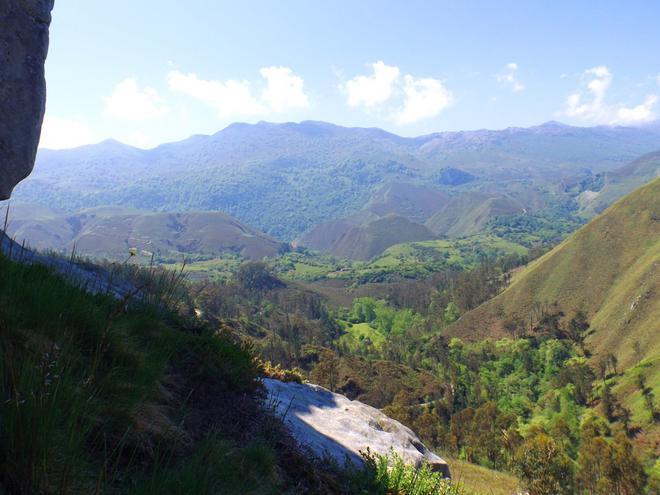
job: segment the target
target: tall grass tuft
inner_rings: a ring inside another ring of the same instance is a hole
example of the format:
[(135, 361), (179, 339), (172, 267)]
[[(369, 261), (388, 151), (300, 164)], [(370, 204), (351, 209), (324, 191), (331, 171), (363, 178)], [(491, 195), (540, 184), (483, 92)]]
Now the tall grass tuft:
[(164, 458), (155, 463), (152, 472), (136, 483), (128, 493), (132, 495), (186, 495), (190, 494), (201, 495), (212, 495), (220, 493), (228, 495), (241, 495), (249, 493), (255, 495), (275, 495), (280, 493), (275, 487), (275, 459), (271, 447), (257, 442), (252, 442), (240, 449), (233, 448), (228, 442), (224, 441), (216, 435), (212, 435), (188, 458), (183, 462), (172, 462), (171, 459)]
[(375, 495), (464, 495), (464, 490), (459, 484), (455, 484), (449, 479), (443, 477), (442, 473), (432, 471), (428, 464), (423, 464), (418, 467), (405, 463), (399, 455), (392, 451), (389, 455), (381, 455), (374, 453), (368, 449), (362, 455), (364, 463), (364, 467), (352, 469), (351, 478), (351, 490), (357, 493), (367, 493)]

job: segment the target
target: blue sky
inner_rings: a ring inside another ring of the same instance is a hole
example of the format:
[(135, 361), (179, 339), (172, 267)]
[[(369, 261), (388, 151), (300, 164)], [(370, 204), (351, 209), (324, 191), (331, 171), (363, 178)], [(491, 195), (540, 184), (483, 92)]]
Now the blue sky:
[(660, 111), (660, 1), (554, 1), (314, 1), (112, 0), (56, 0), (47, 65), (48, 99), (42, 147), (62, 148), (113, 138), (144, 148), (196, 134), (215, 132), (233, 122), (323, 120), (350, 126), (376, 126), (403, 135), (418, 135), (438, 131), (535, 125), (551, 119), (578, 125), (636, 125), (655, 119)]

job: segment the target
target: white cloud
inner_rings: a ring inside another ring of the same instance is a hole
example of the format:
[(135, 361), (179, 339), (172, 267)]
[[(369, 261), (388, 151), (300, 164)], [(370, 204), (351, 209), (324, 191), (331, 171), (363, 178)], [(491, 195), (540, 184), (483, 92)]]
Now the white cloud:
[(201, 101), (215, 109), (221, 117), (250, 116), (262, 115), (271, 112), (281, 112), (292, 109), (309, 108), (308, 96), (304, 91), (304, 81), (288, 67), (264, 67), (259, 72), (266, 81), (266, 85), (258, 99), (252, 93), (250, 82), (232, 80), (222, 81), (201, 79), (194, 73), (185, 74), (179, 71), (173, 70), (168, 73), (168, 86), (170, 91), (186, 94)]
[(390, 119), (400, 125), (410, 124), (436, 116), (453, 101), (453, 93), (445, 87), (442, 81), (432, 78), (417, 78), (409, 74), (402, 77), (400, 69), (396, 66), (388, 66), (382, 60), (369, 65), (374, 69), (372, 75), (359, 75), (354, 77), (338, 87), (346, 94), (346, 104), (352, 107), (364, 107), (370, 109), (381, 107), (388, 115)]
[(157, 118), (167, 113), (167, 109), (157, 91), (149, 86), (139, 90), (136, 80), (132, 78), (126, 78), (117, 85), (109, 97), (104, 98), (105, 104), (104, 114), (110, 117), (124, 120), (135, 121), (141, 121)]
[(446, 88), (440, 80), (429, 78), (423, 78), (417, 79), (410, 75), (404, 76), (404, 83), (403, 87), (404, 97), (403, 107), (393, 115), (395, 121), (402, 125), (414, 123), (437, 115), (453, 102), (453, 95), (451, 91)]
[(598, 66), (584, 71), (583, 78), (586, 83), (583, 89), (570, 95), (567, 99), (565, 109), (561, 114), (597, 124), (620, 125), (640, 124), (656, 119), (654, 108), (658, 100), (658, 95), (647, 95), (643, 103), (632, 107), (627, 107), (622, 104), (611, 105), (606, 102), (606, 96), (613, 80), (613, 75), (606, 66)]
[(266, 104), (274, 111), (279, 112), (290, 109), (301, 108), (309, 108), (308, 96), (304, 91), (304, 83), (303, 79), (293, 73), (291, 69), (286, 67), (277, 67), (273, 66), (260, 69), (261, 76), (267, 80), (267, 86), (262, 92), (261, 99)]
[(565, 112), (567, 116), (576, 117), (601, 123), (607, 122), (609, 110), (604, 101), (605, 95), (611, 84), (613, 78), (608, 68), (604, 66), (598, 66), (585, 71), (584, 76), (591, 79), (586, 85), (586, 90), (592, 96), (589, 101), (584, 102), (584, 92), (572, 93), (568, 98)]
[(621, 124), (634, 124), (648, 122), (654, 120), (656, 116), (653, 110), (658, 100), (658, 95), (648, 95), (643, 103), (631, 108), (621, 107), (616, 110), (616, 118), (614, 119), (614, 123)]
[(347, 105), (354, 107), (362, 106), (369, 107), (373, 107), (383, 103), (390, 99), (393, 95), (399, 79), (400, 71), (398, 67), (394, 66), (389, 66), (380, 60), (370, 65), (373, 69), (373, 74), (369, 76), (361, 75), (356, 76), (339, 87), (347, 94)]
[(46, 116), (43, 122), (39, 147), (53, 149), (66, 149), (93, 143), (100, 141), (99, 137), (87, 125), (80, 121), (49, 116)]
[(512, 62), (505, 65), (503, 71), (495, 76), (497, 81), (505, 84), (509, 86), (513, 92), (520, 92), (525, 90), (525, 85), (517, 79), (516, 74), (519, 68), (516, 62)]
[(658, 74), (655, 79), (657, 84), (660, 86), (660, 74)]
[(168, 86), (170, 91), (182, 93), (197, 99), (217, 110), (220, 116), (225, 117), (238, 116), (250, 116), (263, 113), (266, 109), (252, 96), (249, 82), (243, 81), (229, 80), (225, 82), (201, 79), (194, 73), (185, 74), (175, 70), (168, 73)]

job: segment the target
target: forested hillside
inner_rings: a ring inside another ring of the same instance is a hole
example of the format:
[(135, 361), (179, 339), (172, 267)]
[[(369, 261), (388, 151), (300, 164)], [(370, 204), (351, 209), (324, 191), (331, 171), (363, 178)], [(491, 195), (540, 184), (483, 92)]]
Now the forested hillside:
[[(507, 292), (507, 274), (516, 264), (509, 256), (456, 270), (443, 270), (424, 280), (393, 281), (356, 287), (327, 286), (278, 280), (263, 264), (244, 265), (227, 285), (199, 284), (193, 297), (206, 318), (227, 326), (254, 343), (262, 357), (285, 368), (296, 367), (298, 373), (316, 383), (381, 408), (419, 433), (423, 441), (444, 455), (517, 475), (521, 486), (543, 493), (617, 493), (643, 493), (646, 485), (652, 494), (660, 479), (657, 472), (656, 378), (653, 373), (657, 350), (652, 350), (630, 369), (612, 353), (600, 357), (597, 338), (588, 337), (598, 323), (576, 307), (561, 312), (554, 305), (540, 306), (539, 318), (530, 326), (505, 322), (503, 338), (471, 342), (452, 337), (457, 327)], [(521, 270), (522, 274), (541, 263), (547, 255)], [(348, 294), (348, 299), (334, 298), (332, 292)], [(508, 493), (493, 485), (494, 493)], [(482, 319), (472, 323), (478, 329)]]

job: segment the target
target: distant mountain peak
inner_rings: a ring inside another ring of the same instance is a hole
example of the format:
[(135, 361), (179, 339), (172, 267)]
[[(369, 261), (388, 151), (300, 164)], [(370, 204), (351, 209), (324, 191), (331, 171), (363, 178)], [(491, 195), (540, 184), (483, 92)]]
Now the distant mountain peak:
[(568, 125), (555, 120), (550, 120), (538, 126), (538, 127), (551, 128), (564, 128), (571, 127)]
[(88, 147), (95, 147), (98, 149), (106, 149), (104, 150), (113, 149), (113, 150), (120, 149), (129, 149), (131, 150), (140, 149), (128, 144), (122, 142), (116, 139), (112, 138), (108, 138), (96, 144), (85, 145)]

